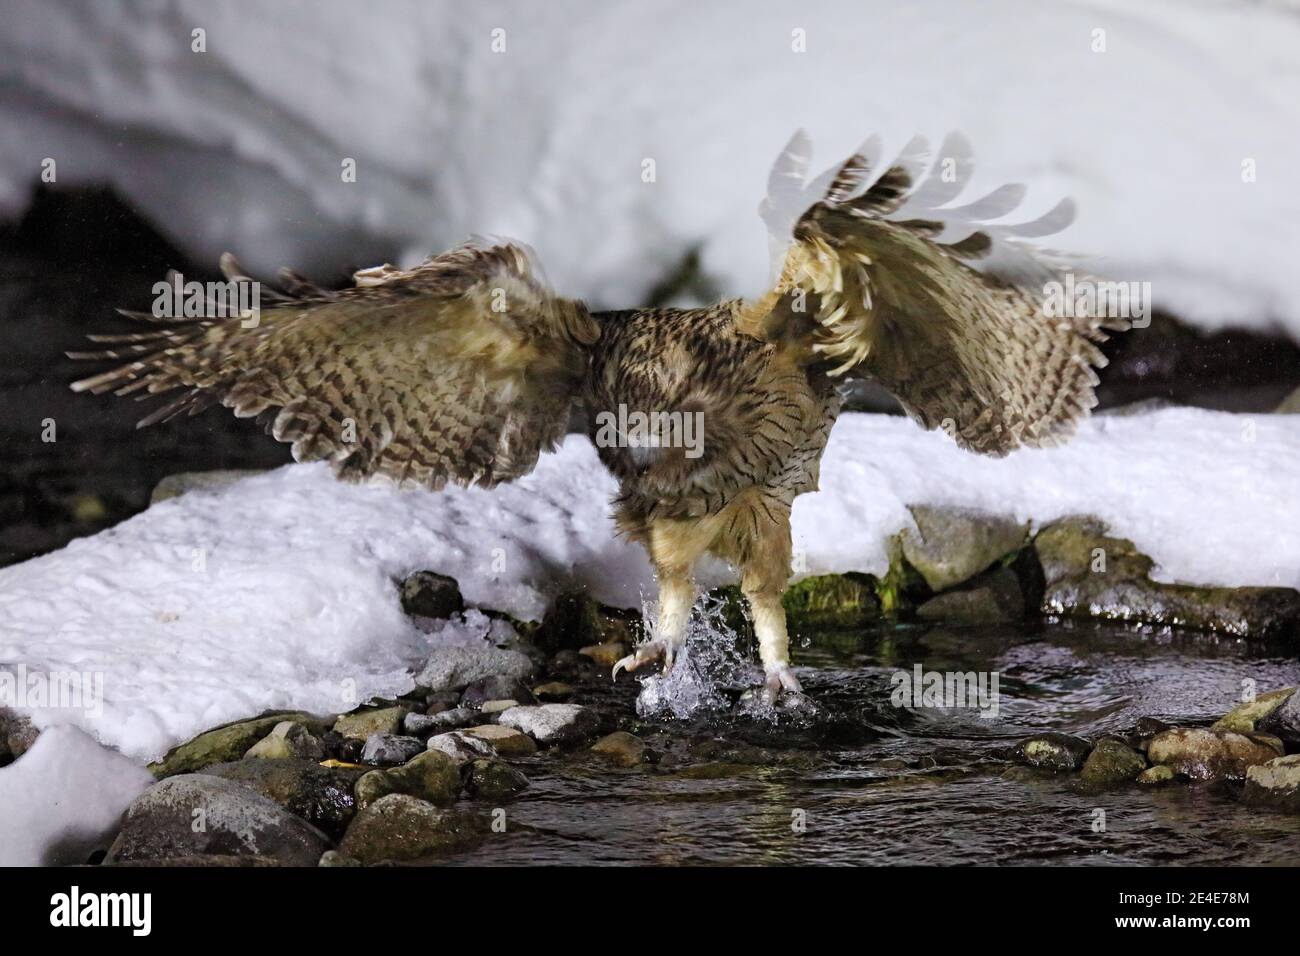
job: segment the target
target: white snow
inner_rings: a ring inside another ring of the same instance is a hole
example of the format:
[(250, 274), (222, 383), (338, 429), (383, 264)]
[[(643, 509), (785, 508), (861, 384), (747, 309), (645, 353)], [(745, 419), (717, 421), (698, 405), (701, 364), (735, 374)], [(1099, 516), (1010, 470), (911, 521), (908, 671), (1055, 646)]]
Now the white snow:
[[(1300, 294), (1291, 278), (1300, 236), (1300, 58), (1300, 16), (1294, 4), (1219, 0), (1058, 0), (766, 2), (595, 4), (585, 0), (475, 4), (393, 0), (370, 10), (342, 0), (288, 0), (266, 5), (11, 0), (0, 37), (0, 124), (21, 134), (0, 137), (0, 209), (19, 210), (46, 157), (56, 160), (59, 184), (109, 180), (187, 251), (207, 263), (228, 247), (263, 275), (285, 263), (326, 279), (387, 257), (411, 260), (477, 233), (504, 233), (534, 244), (559, 290), (605, 305), (634, 306), (692, 247), (700, 245), (704, 267), (728, 294), (755, 291), (767, 276), (766, 235), (755, 213), (771, 161), (797, 126), (811, 131), (819, 165), (841, 158), (873, 131), (895, 150), (915, 133), (965, 132), (977, 151), (972, 197), (1009, 180), (1031, 185), (1025, 219), (1071, 194), (1080, 204), (1080, 221), (1052, 245), (1104, 259), (1101, 270), (1118, 279), (1151, 282), (1154, 301), (1206, 326), (1283, 324), (1300, 337)], [(357, 182), (342, 182), (343, 159), (357, 160)], [(206, 30), (206, 53), (190, 51), (195, 28)], [(646, 159), (655, 160), (655, 181), (642, 181)]]
[(89, 853), (98, 848), (107, 849), (107, 841), (113, 837), (121, 814), (136, 797), (155, 782), (153, 776), (139, 764), (104, 747), (76, 727), (64, 726), (45, 730), (28, 751), (13, 764), (0, 770), (0, 866), (72, 865), (85, 863)]
[[(340, 712), (371, 696), (399, 694), (412, 686), (410, 671), (430, 646), (487, 640), (488, 620), (475, 613), (435, 634), (422, 633), (401, 613), (395, 581), (422, 567), (456, 577), (468, 602), (535, 620), (558, 589), (579, 585), (607, 604), (636, 608), (656, 593), (642, 549), (615, 537), (607, 506), (615, 487), (585, 436), (571, 436), (529, 476), (493, 490), (452, 488), (436, 494), (337, 483), (324, 465), (294, 465), (160, 503), (124, 523), (58, 551), (0, 571), (0, 661), (36, 675), (72, 675), (101, 690), (91, 702), (11, 702), (42, 726), (72, 722), (130, 756), (149, 759), (204, 729), (271, 708)], [(1192, 409), (1166, 409), (1144, 415), (1095, 417), (1064, 447), (988, 459), (962, 452), (944, 435), (891, 416), (845, 415), (835, 427), (822, 467), (822, 490), (796, 500), (793, 530), (804, 573), (886, 570), (888, 539), (911, 522), (907, 505), (929, 503), (982, 508), (1042, 524), (1069, 514), (1095, 514), (1155, 559), (1159, 578), (1187, 583), (1300, 587), (1300, 416), (1243, 416)], [(704, 585), (724, 580), (726, 571), (716, 563), (701, 574)]]

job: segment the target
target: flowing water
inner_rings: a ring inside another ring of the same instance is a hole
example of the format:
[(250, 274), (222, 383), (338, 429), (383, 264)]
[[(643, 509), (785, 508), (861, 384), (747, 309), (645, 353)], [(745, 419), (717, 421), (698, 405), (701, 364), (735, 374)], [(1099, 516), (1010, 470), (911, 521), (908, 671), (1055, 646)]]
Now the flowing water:
[[(526, 768), (533, 786), (507, 805), (506, 831), (455, 862), (494, 864), (1300, 864), (1300, 817), (1241, 805), (1234, 785), (1125, 786), (1098, 794), (1083, 789), (1076, 777), (1023, 768), (1006, 759), (1006, 747), (1034, 731), (1057, 730), (1088, 736), (1128, 732), (1143, 715), (1185, 724), (1206, 724), (1232, 707), (1250, 685), (1262, 691), (1300, 683), (1300, 664), (1293, 653), (1226, 638), (1089, 623), (961, 628), (901, 626), (864, 633), (827, 633), (797, 642), (793, 657), (808, 698), (772, 710), (740, 692), (758, 673), (725, 642), (698, 633), (670, 678), (586, 687), (578, 698), (618, 717), (662, 756), (657, 765), (613, 767), (584, 750), (540, 755)], [(918, 663), (926, 672), (998, 674), (995, 716), (969, 708), (898, 707), (891, 699), (899, 674), (911, 674)]]

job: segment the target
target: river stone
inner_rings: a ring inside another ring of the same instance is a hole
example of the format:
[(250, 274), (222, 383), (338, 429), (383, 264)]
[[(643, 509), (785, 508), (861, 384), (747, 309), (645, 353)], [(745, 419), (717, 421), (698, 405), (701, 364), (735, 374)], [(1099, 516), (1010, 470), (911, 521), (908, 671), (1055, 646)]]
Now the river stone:
[(531, 737), (511, 727), (494, 724), (488, 724), (465, 729), (462, 734), (487, 742), (498, 754), (509, 757), (529, 756), (537, 752), (537, 745)]
[(1073, 771), (1081, 768), (1093, 746), (1085, 739), (1078, 736), (1055, 732), (1046, 732), (1026, 738), (1015, 745), (1011, 753), (1018, 760), (1030, 766), (1058, 771)]
[(940, 592), (967, 581), (1026, 543), (1029, 526), (1012, 519), (976, 510), (942, 506), (917, 505), (909, 508), (917, 528), (904, 530), (901, 541), (903, 556), (921, 575), (932, 590)]
[(1200, 728), (1179, 728), (1159, 733), (1148, 744), (1148, 758), (1152, 764), (1169, 766), (1179, 775), (1194, 780), (1240, 779), (1250, 766), (1265, 763), (1281, 754), (1280, 747), (1274, 747), (1263, 741), (1231, 731)]
[(489, 717), (489, 718), (513, 707), (520, 706), (521, 702), (517, 700), (509, 699), (503, 700), (490, 700), (483, 703), (480, 708), (480, 714)]
[(429, 803), (406, 794), (395, 793), (382, 797), (357, 815), (338, 847), (340, 853), (368, 864), (390, 861), (409, 861), (435, 856), (445, 852), (470, 847), (483, 839), (484, 828), (480, 820), (471, 814), (454, 810), (440, 809)]
[(592, 660), (600, 669), (611, 669), (617, 662), (628, 654), (628, 645), (620, 641), (615, 641), (587, 646), (579, 649), (578, 653)]
[(1246, 772), (1246, 781), (1242, 796), (1243, 802), (1251, 805), (1273, 807), (1295, 813), (1300, 812), (1300, 753), (1275, 758), (1266, 763), (1249, 767)]
[(819, 575), (803, 578), (787, 588), (782, 597), (782, 604), (786, 612), (790, 628), (797, 632), (819, 630), (847, 629), (863, 627), (875, 622), (880, 618), (881, 606), (876, 594), (875, 579), (868, 574), (852, 573)]
[(623, 731), (615, 731), (597, 741), (591, 748), (592, 752), (611, 762), (627, 767), (632, 767), (647, 762), (649, 755), (647, 745), (633, 734)]
[(268, 759), (298, 757), (318, 761), (325, 758), (325, 749), (319, 740), (311, 734), (304, 725), (291, 721), (282, 721), (265, 737), (252, 746), (245, 755), (246, 758), (264, 758)]
[(1176, 775), (1173, 769), (1166, 765), (1156, 765), (1145, 770), (1135, 778), (1138, 784), (1147, 785), (1162, 785), (1173, 781)]
[(453, 708), (433, 715), (409, 714), (404, 718), (403, 728), (407, 735), (425, 738), (433, 734), (458, 729), (475, 724), (482, 718), (480, 712), (473, 708), (466, 706)]
[(480, 737), (473, 737), (460, 730), (432, 736), (427, 743), (427, 750), (444, 753), (460, 765), (481, 757), (496, 757), (497, 752), (490, 742)]
[(34, 744), (39, 732), (28, 717), (8, 707), (0, 706), (0, 753), (5, 753), (14, 758), (20, 757)]
[(522, 703), (529, 704), (536, 702), (533, 693), (520, 678), (504, 675), (495, 675), (472, 683), (466, 687), (460, 698), (460, 704), (466, 707), (479, 707), (487, 701), (509, 699)]
[(424, 741), (417, 737), (385, 733), (379, 733), (368, 736), (360, 756), (360, 763), (377, 766), (391, 766), (403, 764), (425, 750)]
[(446, 804), (455, 800), (461, 788), (461, 778), (458, 763), (448, 755), (439, 751), (425, 751), (414, 757), (402, 767), (370, 771), (356, 781), (355, 789), (357, 808), (364, 809), (390, 793), (402, 793), (435, 803)]
[(558, 596), (547, 610), (541, 625), (532, 636), (533, 643), (549, 655), (563, 649), (575, 649), (613, 642), (620, 642), (629, 647), (637, 645), (643, 635), (642, 615), (639, 610), (616, 609), (599, 603), (582, 592), (567, 592)]
[(577, 742), (595, 735), (599, 731), (600, 719), (596, 713), (582, 706), (571, 704), (545, 704), (536, 706), (520, 706), (503, 712), (498, 719), (500, 725), (517, 729), (529, 735), (540, 744), (547, 745)]
[(538, 701), (547, 702), (564, 702), (573, 697), (577, 690), (573, 685), (557, 681), (553, 681), (539, 685), (532, 690)]
[(340, 836), (355, 813), (354, 785), (364, 771), (345, 767), (324, 767), (314, 760), (302, 758), (262, 758), (237, 761), (208, 766), (203, 772), (249, 787), (295, 815), (304, 819), (334, 837)]
[(258, 742), (282, 722), (289, 721), (302, 724), (313, 733), (323, 733), (329, 724), (328, 720), (297, 712), (281, 712), (224, 725), (205, 732), (169, 751), (161, 760), (150, 765), (149, 769), (160, 779), (178, 774), (194, 772), (212, 764), (239, 760)]
[(1211, 728), (1235, 731), (1241, 733), (1250, 733), (1260, 729), (1258, 725), (1286, 703), (1295, 692), (1295, 688), (1287, 688), (1259, 695), (1253, 700), (1240, 704), (1213, 724)]
[(1087, 785), (1100, 788), (1117, 785), (1134, 779), (1146, 769), (1146, 762), (1142, 755), (1119, 741), (1109, 738), (1102, 738), (1096, 742), (1082, 766), (1081, 779)]
[(290, 866), (315, 866), (323, 852), (331, 847), (329, 838), (318, 829), (246, 785), (208, 774), (180, 774), (160, 781), (134, 801), (124, 817), (123, 826), (107, 857), (108, 862), (164, 860), (173, 856), (211, 855), (268, 856)]
[(248, 477), (262, 473), (265, 469), (220, 469), (204, 471), (180, 473), (163, 477), (153, 489), (150, 500), (151, 505), (197, 490), (210, 491), (219, 490)]
[(963, 624), (985, 624), (1014, 622), (1024, 619), (1025, 603), (1018, 577), (1009, 568), (1000, 568), (990, 574), (981, 576), (975, 586), (940, 594), (923, 603), (916, 611), (918, 617), (928, 620), (939, 620)]
[(465, 688), (476, 681), (498, 675), (523, 679), (531, 675), (533, 668), (532, 660), (522, 652), (485, 645), (481, 647), (454, 645), (437, 649), (429, 657), (415, 679), (417, 685), (435, 691)]
[(403, 580), (400, 587), (401, 606), (407, 614), (436, 619), (445, 619), (464, 611), (465, 605), (458, 584), (454, 578), (422, 569), (413, 573)]
[(1293, 748), (1300, 747), (1300, 693), (1292, 693), (1277, 709), (1258, 722), (1258, 729), (1278, 737)]
[(318, 863), (319, 867), (331, 868), (342, 867), (357, 867), (362, 866), (361, 862), (354, 858), (342, 855), (335, 850), (327, 850), (321, 857)]
[(1104, 525), (1093, 517), (1074, 517), (1061, 520), (1040, 531), (1033, 541), (1046, 579), (1041, 609), (1044, 614), (1099, 618), (1194, 628), (1247, 637), (1288, 637), (1300, 632), (1300, 592), (1289, 588), (1222, 588), (1160, 583), (1150, 579), (1152, 560), (1137, 550), (1132, 541), (1108, 535)]
[(365, 740), (375, 734), (396, 734), (400, 731), (403, 720), (409, 709), (399, 704), (375, 709), (361, 709), (339, 716), (333, 726), (333, 730), (344, 737)]
[(475, 798), (487, 800), (495, 800), (507, 798), (516, 794), (527, 788), (529, 784), (527, 777), (516, 769), (502, 762), (481, 758), (471, 761), (466, 787), (469, 793)]

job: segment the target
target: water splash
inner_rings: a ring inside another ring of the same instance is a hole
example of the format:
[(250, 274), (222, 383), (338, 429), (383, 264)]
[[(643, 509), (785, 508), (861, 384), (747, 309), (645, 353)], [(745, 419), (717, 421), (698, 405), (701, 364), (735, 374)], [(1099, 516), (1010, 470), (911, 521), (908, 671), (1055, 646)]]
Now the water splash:
[(653, 674), (643, 679), (636, 703), (637, 715), (643, 718), (684, 720), (709, 716), (735, 716), (772, 723), (796, 715), (809, 720), (818, 712), (816, 706), (806, 696), (785, 694), (775, 705), (766, 701), (761, 692), (764, 675), (738, 635), (726, 622), (726, 601), (707, 594), (695, 607), (686, 629), (685, 641), (668, 675)]

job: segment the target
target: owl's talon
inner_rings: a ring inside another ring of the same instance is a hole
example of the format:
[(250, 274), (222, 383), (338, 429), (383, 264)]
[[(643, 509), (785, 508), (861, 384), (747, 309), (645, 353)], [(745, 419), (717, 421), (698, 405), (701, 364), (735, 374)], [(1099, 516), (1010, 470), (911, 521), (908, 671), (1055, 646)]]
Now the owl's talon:
[(615, 663), (612, 671), (611, 678), (616, 680), (621, 670), (632, 672), (647, 664), (657, 661), (663, 661), (662, 674), (667, 674), (672, 667), (674, 655), (672, 646), (668, 642), (660, 640), (651, 640), (639, 646), (633, 654), (624, 657)]
[(780, 664), (767, 671), (763, 692), (764, 700), (770, 704), (774, 704), (783, 692), (802, 693), (802, 686), (792, 670), (789, 664)]

